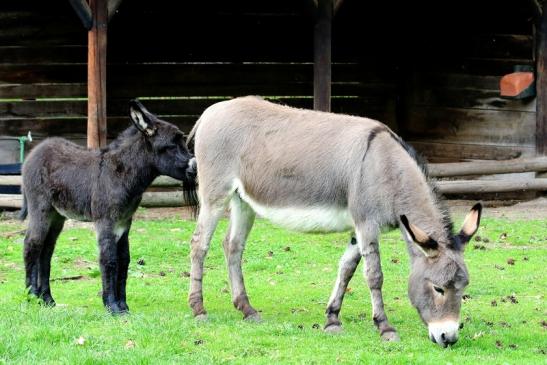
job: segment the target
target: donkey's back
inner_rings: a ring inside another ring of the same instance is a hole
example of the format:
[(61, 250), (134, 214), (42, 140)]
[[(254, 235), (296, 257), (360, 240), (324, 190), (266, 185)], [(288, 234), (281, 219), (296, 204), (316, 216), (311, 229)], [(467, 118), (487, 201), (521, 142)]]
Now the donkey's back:
[[(303, 231), (337, 231), (351, 229), (353, 225), (350, 209), (363, 207), (352, 207), (352, 202), (375, 201), (383, 192), (370, 191), (378, 180), (392, 180), (396, 172), (385, 168), (401, 160), (417, 170), (417, 165), (404, 150), (391, 130), (383, 124), (372, 119), (293, 108), (268, 102), (256, 97), (245, 97), (215, 104), (204, 112), (195, 130), (195, 148), (199, 176), (201, 197), (205, 204), (218, 205), (226, 201), (228, 193), (235, 192), (259, 214), (285, 227)], [(392, 209), (388, 209), (390, 217), (382, 217), (382, 221), (393, 220)], [(374, 139), (378, 148), (370, 148)], [(368, 190), (368, 195), (364, 200), (360, 198)]]

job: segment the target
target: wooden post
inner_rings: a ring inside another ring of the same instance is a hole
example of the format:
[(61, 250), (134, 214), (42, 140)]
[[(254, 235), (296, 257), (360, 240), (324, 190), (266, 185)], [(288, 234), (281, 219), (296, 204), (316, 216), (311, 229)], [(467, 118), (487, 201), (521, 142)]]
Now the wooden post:
[(90, 30), (93, 24), (92, 12), (89, 6), (85, 0), (69, 0), (70, 3), (80, 19), (86, 30)]
[(107, 119), (106, 108), (106, 68), (107, 24), (108, 17), (106, 0), (89, 0), (89, 4), (93, 15), (93, 26), (88, 34), (88, 117), (87, 140), (88, 148), (96, 148), (106, 146), (106, 131), (107, 127), (106, 123)]
[(537, 57), (536, 76), (537, 89), (536, 108), (536, 155), (547, 155), (547, 76), (545, 68), (547, 61), (547, 1), (545, 1), (543, 5), (543, 9), (541, 17), (538, 23), (540, 27), (537, 27), (538, 47), (536, 53)]
[(333, 0), (318, 0), (318, 2), (314, 32), (314, 109), (322, 111), (331, 111), (331, 39), (332, 27), (333, 5)]

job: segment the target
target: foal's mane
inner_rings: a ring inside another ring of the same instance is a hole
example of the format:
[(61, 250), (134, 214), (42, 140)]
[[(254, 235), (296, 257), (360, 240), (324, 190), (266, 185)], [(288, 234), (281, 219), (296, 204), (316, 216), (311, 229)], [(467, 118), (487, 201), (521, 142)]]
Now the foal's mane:
[(132, 145), (141, 137), (141, 133), (139, 131), (134, 125), (130, 125), (130, 126), (117, 136), (103, 151), (105, 152), (119, 150)]

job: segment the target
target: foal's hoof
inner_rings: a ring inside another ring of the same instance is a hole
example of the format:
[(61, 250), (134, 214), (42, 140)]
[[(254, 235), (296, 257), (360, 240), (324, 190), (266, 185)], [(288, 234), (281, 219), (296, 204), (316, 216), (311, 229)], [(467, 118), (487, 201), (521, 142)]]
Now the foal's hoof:
[(106, 307), (107, 311), (114, 316), (128, 314), (128, 311), (121, 308), (120, 307), (117, 303), (112, 303), (114, 304), (108, 305)]
[(393, 342), (399, 342), (400, 340), (400, 338), (396, 331), (386, 331), (388, 332), (384, 332), (381, 336), (384, 341)]
[(262, 319), (259, 313), (257, 312), (256, 312), (244, 317), (244, 321), (251, 322), (253, 322), (258, 323), (262, 321)]
[(194, 317), (196, 321), (200, 322), (204, 322), (208, 320), (208, 317), (206, 313), (202, 313), (204, 314), (199, 314)]
[(41, 297), (39, 303), (44, 306), (47, 307), (54, 307), (56, 306), (56, 302), (54, 301), (52, 297)]
[(332, 334), (338, 334), (342, 332), (343, 330), (341, 325), (337, 324), (327, 324), (324, 328), (324, 332)]

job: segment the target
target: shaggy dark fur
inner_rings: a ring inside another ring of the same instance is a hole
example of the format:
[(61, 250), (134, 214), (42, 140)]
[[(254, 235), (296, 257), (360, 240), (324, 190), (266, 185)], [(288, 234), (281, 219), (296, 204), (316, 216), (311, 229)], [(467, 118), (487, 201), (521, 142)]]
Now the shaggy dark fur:
[(143, 193), (157, 176), (166, 175), (181, 180), (186, 191), (193, 191), (196, 172), (192, 154), (188, 151), (181, 131), (175, 126), (159, 119), (144, 108), (140, 102), (133, 100), (130, 106), (130, 114), (133, 124), (106, 148), (98, 150), (88, 150), (61, 138), (51, 138), (44, 141), (33, 150), (23, 165), (23, 182), (24, 206), (22, 218), (28, 213), (29, 220), (24, 245), (24, 256), (27, 288), (49, 305), (55, 304), (51, 294), (49, 282), (51, 259), (57, 238), (61, 231), (66, 217), (95, 223), (100, 253), (104, 305), (112, 312), (116, 313), (128, 311), (125, 288), (130, 257), (128, 237), (133, 215), (141, 200)]

